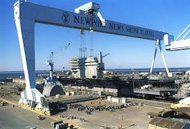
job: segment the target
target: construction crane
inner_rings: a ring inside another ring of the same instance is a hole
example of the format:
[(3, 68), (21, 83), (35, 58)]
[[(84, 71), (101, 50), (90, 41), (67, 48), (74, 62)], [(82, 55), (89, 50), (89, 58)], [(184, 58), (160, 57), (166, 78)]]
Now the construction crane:
[(52, 80), (53, 82), (53, 66), (54, 68), (53, 55), (55, 53), (51, 52), (50, 54), (50, 58), (51, 59), (47, 60), (46, 64), (49, 65), (50, 70), (49, 74), (49, 78), (47, 80), (51, 82)]
[(55, 59), (54, 55), (56, 52), (56, 56), (57, 58), (59, 54), (64, 52), (70, 45), (71, 44), (70, 42), (68, 43), (62, 48), (58, 51), (55, 51), (50, 53), (50, 58), (51, 59), (47, 60), (47, 65), (48, 65), (50, 69), (49, 76), (46, 80), (43, 88), (43, 92), (42, 94), (47, 97), (52, 96), (56, 96), (54, 95), (58, 94), (62, 95), (64, 92), (57, 80), (56, 78), (53, 78), (54, 62), (55, 63), (54, 59)]
[(109, 53), (106, 54), (101, 57), (103, 58), (107, 56), (111, 54)]
[(102, 52), (99, 52), (99, 56), (98, 56), (100, 61), (99, 62), (103, 63), (103, 58), (107, 57), (107, 56), (111, 54), (109, 53), (108, 53), (102, 56)]
[(103, 63), (103, 58), (111, 54), (109, 53), (108, 53), (103, 56), (102, 57), (102, 53), (101, 50), (98, 54), (98, 59), (99, 63)]
[(50, 67), (48, 68), (50, 68), (49, 77), (47, 80), (47, 82), (53, 82), (53, 74), (54, 66), (55, 60), (54, 62), (55, 59), (54, 54), (57, 53), (57, 55), (61, 53), (65, 52), (70, 45), (71, 43), (70, 42), (68, 43), (62, 48), (60, 49), (62, 50), (51, 52), (50, 55), (49, 61), (48, 59), (46, 64)]

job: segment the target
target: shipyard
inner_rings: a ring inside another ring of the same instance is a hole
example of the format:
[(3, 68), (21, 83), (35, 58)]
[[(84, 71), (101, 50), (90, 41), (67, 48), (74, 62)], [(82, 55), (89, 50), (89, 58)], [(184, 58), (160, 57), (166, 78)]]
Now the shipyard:
[[(162, 9), (152, 11), (159, 13), (154, 18), (148, 6), (144, 6), (146, 11), (130, 6), (130, 4), (142, 6), (143, 2), (136, 3), (127, 1), (118, 2), (108, 1), (104, 2), (95, 0), (86, 2), (82, 1), (74, 2), (73, 0), (60, 2), (56, 1), (52, 2), (40, 2), (33, 0), (16, 0), (13, 2), (8, 1), (4, 3), (9, 10), (7, 13), (11, 18), (11, 24), (6, 23), (12, 30), (14, 34), (11, 38), (5, 37), (15, 43), (11, 49), (11, 53), (6, 50), (10, 45), (5, 46), (2, 56), (2, 61), (0, 67), (0, 129), (190, 129), (190, 73), (189, 58), (190, 40), (189, 36), (190, 30), (190, 26), (187, 21), (185, 24), (182, 19), (178, 21), (179, 26), (176, 27), (176, 19), (170, 22), (165, 14), (173, 15), (168, 10), (164, 10), (166, 5), (171, 5), (167, 2)], [(146, 5), (153, 6), (164, 3), (156, 1), (152, 3), (145, 0)], [(155, 26), (164, 25), (163, 30)], [(181, 8), (184, 6), (175, 1), (175, 7), (178, 3)], [(189, 13), (181, 10), (184, 16)], [(126, 12), (133, 8), (137, 9), (131, 12)], [(4, 57), (8, 52), (11, 55)], [(165, 29), (165, 25), (170, 27)], [(137, 20), (140, 16), (144, 17)], [(64, 5), (60, 7), (60, 3)], [(129, 9), (125, 8), (125, 4)], [(136, 42), (140, 42), (137, 46)]]

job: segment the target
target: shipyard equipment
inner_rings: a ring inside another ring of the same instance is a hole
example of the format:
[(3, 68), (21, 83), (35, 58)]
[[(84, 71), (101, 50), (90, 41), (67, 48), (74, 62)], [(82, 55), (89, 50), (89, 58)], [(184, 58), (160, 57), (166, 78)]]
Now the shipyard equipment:
[[(167, 33), (146, 28), (125, 24), (113, 21), (103, 19), (99, 12), (99, 5), (95, 3), (91, 3), (86, 6), (79, 7), (78, 12), (75, 10), (76, 13), (68, 11), (58, 9), (46, 6), (36, 4), (28, 2), (25, 0), (18, 0), (14, 5), (14, 15), (17, 31), (19, 41), (22, 60), (25, 78), (26, 84), (26, 88), (21, 94), (20, 103), (27, 105), (29, 105), (34, 108), (39, 108), (48, 111), (48, 105), (45, 100), (43, 95), (35, 88), (35, 49), (34, 44), (35, 34), (34, 36), (35, 28), (35, 23), (38, 23), (52, 25), (67, 27), (78, 29), (91, 30), (93, 24), (93, 31), (117, 35), (135, 37), (133, 38), (138, 38), (156, 41), (157, 44), (160, 44), (160, 41), (163, 40), (164, 36), (170, 37), (171, 36)], [(86, 15), (80, 13), (80, 10), (84, 11), (88, 13), (97, 12), (97, 16), (93, 17)]]
[(82, 59), (86, 58), (87, 56), (87, 50), (85, 36), (84, 29), (80, 29), (80, 43), (79, 54), (79, 58)]
[[(94, 18), (98, 17), (101, 22), (102, 26), (106, 26), (106, 22), (104, 18), (102, 16), (100, 12), (99, 13), (100, 6), (99, 4), (92, 2), (90, 2), (86, 4), (79, 7), (75, 9), (75, 13), (77, 13), (87, 16), (89, 16), (91, 21), (93, 21), (89, 24), (91, 24), (90, 31), (90, 37), (91, 43), (90, 56), (92, 57), (94, 56), (93, 43), (93, 35), (94, 29), (93, 31), (94, 22), (93, 24)], [(82, 28), (81, 33), (82, 35), (80, 36), (84, 36), (84, 31)], [(84, 48), (83, 48), (83, 49), (87, 50)], [(79, 50), (81, 51), (83, 50)], [(81, 53), (83, 52), (79, 52)]]
[(100, 20), (102, 24), (102, 26), (105, 26), (106, 25), (106, 21), (105, 20), (102, 16), (100, 12), (99, 13), (100, 5), (99, 4), (92, 2), (90, 2), (86, 4), (79, 7), (75, 9), (75, 13), (78, 13), (86, 15), (90, 15), (90, 16), (92, 19), (97, 16)]
[[(108, 55), (110, 55), (110, 53), (108, 53), (104, 55), (103, 56), (102, 55), (98, 57), (101, 57), (99, 60), (101, 59), (101, 62), (104, 62), (102, 61), (103, 60), (103, 58), (107, 57)], [(101, 53), (98, 53), (101, 54)], [(102, 57), (101, 56), (102, 56)]]
[[(54, 61), (54, 55), (56, 52), (51, 52), (50, 54), (50, 58), (51, 59), (47, 60), (47, 66), (48, 64), (50, 68), (49, 77), (46, 79), (43, 90), (43, 95), (47, 97), (52, 96), (58, 95), (56, 94), (63, 95), (64, 93), (64, 92), (61, 86), (58, 84), (56, 83), (58, 82), (56, 78), (53, 78)], [(69, 46), (72, 43), (69, 43), (65, 45), (63, 49), (62, 47), (60, 51), (57, 51), (57, 54), (58, 54), (62, 52), (66, 51), (66, 50)]]
[(66, 51), (66, 50), (70, 45), (72, 43), (69, 43), (65, 45), (63, 49), (62, 47), (60, 51), (51, 52), (50, 54), (50, 58), (51, 59), (47, 60), (46, 64), (48, 65), (50, 69), (49, 76), (47, 79), (47, 82), (53, 82), (54, 81), (53, 78), (54, 62), (54, 57), (55, 59), (54, 54), (57, 53), (58, 54), (62, 52)]
[(162, 59), (163, 59), (163, 62), (168, 76), (170, 76), (169, 70), (167, 66), (167, 63), (166, 63), (164, 55), (160, 41), (161, 40), (156, 40), (155, 50), (154, 53), (154, 57), (153, 58), (151, 67), (150, 72), (152, 75), (154, 65), (155, 63), (155, 61), (157, 53), (157, 48), (159, 47)]
[(48, 59), (46, 63), (48, 66), (49, 64), (50, 71), (49, 72), (49, 76), (47, 80), (48, 81), (53, 81), (53, 70), (54, 68), (53, 55), (55, 53), (51, 52), (50, 57), (49, 61)]

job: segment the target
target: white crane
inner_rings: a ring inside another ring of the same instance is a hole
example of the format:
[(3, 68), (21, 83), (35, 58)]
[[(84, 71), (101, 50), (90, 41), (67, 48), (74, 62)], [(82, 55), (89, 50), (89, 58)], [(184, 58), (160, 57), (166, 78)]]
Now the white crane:
[(89, 15), (93, 20), (93, 18), (98, 17), (100, 20), (102, 24), (102, 26), (105, 26), (106, 25), (106, 21), (102, 16), (100, 12), (99, 13), (100, 5), (97, 3), (93, 2), (89, 2), (89, 3), (83, 5), (75, 9), (75, 13), (81, 13), (79, 14)]
[(52, 82), (53, 80), (53, 74), (54, 66), (55, 60), (54, 62), (55, 58), (54, 55), (56, 52), (57, 56), (55, 57), (58, 57), (58, 54), (65, 52), (70, 45), (71, 43), (70, 42), (68, 43), (62, 48), (60, 49), (62, 50), (51, 52), (50, 54), (50, 58), (51, 59), (47, 60), (47, 64), (49, 67), (50, 68), (49, 77), (47, 80), (48, 82)]
[[(188, 25), (185, 29), (176, 39), (177, 40), (174, 40), (174, 36), (172, 35), (166, 34), (164, 35), (164, 39), (165, 49), (170, 51), (185, 50), (190, 49), (190, 38), (188, 38), (188, 37), (190, 33), (190, 25)], [(156, 57), (157, 51), (158, 46), (160, 50), (160, 51), (166, 70), (168, 76), (172, 76), (171, 75), (169, 72), (166, 61), (165, 60), (165, 59), (161, 45), (160, 40), (157, 40), (156, 43), (156, 45), (153, 59), (150, 71), (151, 74), (153, 71), (153, 69)]]
[(53, 71), (54, 67), (53, 54), (55, 53), (51, 52), (50, 54), (50, 58), (51, 59), (47, 60), (46, 64), (49, 65), (50, 69), (48, 81), (52, 81), (53, 79)]
[(168, 76), (170, 76), (169, 69), (168, 69), (166, 61), (164, 55), (160, 40), (156, 40), (156, 42), (154, 54), (151, 66), (150, 73), (151, 75), (153, 72), (153, 68), (154, 66), (157, 53), (157, 50), (159, 46), (161, 56), (166, 70)]
[(18, 0), (14, 5), (14, 18), (16, 26), (18, 37), (20, 48), (21, 55), (25, 78), (26, 86), (25, 90), (21, 94), (21, 98), (19, 102), (25, 105), (30, 106), (34, 108), (41, 109), (45, 111), (49, 109), (44, 97), (36, 88), (35, 81), (35, 23), (37, 23), (60, 26), (78, 29), (91, 30), (93, 26), (93, 31), (117, 35), (126, 36), (151, 40), (158, 41), (160, 42), (167, 33), (159, 31), (132, 25), (120, 23), (115, 21), (107, 20), (103, 19), (99, 11), (100, 5), (92, 2), (82, 6), (77, 9), (75, 9), (75, 13), (50, 7), (39, 5), (22, 0)]
[(48, 64), (50, 69), (49, 76), (46, 80), (43, 88), (43, 92), (42, 94), (47, 97), (52, 96), (56, 96), (54, 95), (58, 94), (62, 95), (64, 92), (63, 90), (59, 84), (56, 78), (53, 78), (54, 62), (55, 62), (54, 59), (54, 55), (56, 52), (57, 56), (56, 56), (57, 58), (58, 54), (62, 53), (68, 48), (71, 43), (66, 44), (63, 48), (62, 48), (58, 51), (51, 52), (50, 54), (50, 58), (51, 59), (47, 60), (47, 66)]

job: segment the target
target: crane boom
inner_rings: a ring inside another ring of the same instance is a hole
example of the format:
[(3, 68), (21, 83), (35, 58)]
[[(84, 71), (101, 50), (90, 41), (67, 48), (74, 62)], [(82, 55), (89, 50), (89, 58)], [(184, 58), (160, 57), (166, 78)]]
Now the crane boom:
[[(47, 65), (48, 65), (50, 69), (48, 81), (49, 82), (53, 81), (53, 73), (54, 67), (54, 63), (53, 59), (54, 61), (54, 56), (55, 52), (51, 52), (50, 54), (50, 58), (51, 59), (47, 60)], [(71, 43), (70, 42), (64, 46), (63, 49), (62, 49), (59, 51), (57, 52), (60, 53), (63, 51), (63, 52), (69, 47)]]
[(109, 53), (106, 54), (102, 56), (103, 58), (111, 54)]

